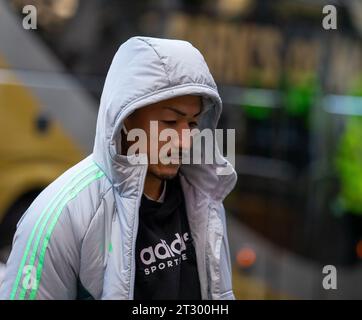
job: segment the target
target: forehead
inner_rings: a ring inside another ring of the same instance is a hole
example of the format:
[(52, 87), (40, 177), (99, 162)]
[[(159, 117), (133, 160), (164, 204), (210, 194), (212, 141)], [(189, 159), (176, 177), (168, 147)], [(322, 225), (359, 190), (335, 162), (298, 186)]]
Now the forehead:
[(157, 112), (167, 110), (172, 111), (167, 107), (171, 107), (180, 111), (184, 113), (192, 115), (197, 113), (201, 110), (202, 104), (202, 100), (200, 96), (190, 95), (184, 95), (186, 96), (181, 96), (161, 101), (157, 103), (148, 106), (147, 109), (152, 112), (152, 111)]

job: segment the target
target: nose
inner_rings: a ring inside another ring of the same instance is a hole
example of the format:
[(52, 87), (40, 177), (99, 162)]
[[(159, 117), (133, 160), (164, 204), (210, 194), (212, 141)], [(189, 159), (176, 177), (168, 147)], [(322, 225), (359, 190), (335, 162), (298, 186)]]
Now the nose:
[(189, 152), (191, 148), (192, 144), (192, 138), (190, 132), (192, 128), (190, 127), (188, 123), (184, 124), (178, 133), (179, 139), (179, 146), (180, 152), (185, 153)]
[(180, 126), (176, 131), (177, 131), (177, 137), (172, 138), (172, 149), (179, 152), (179, 157), (182, 158), (182, 156), (187, 154), (190, 152), (192, 145), (192, 139), (190, 135), (190, 131), (191, 129), (188, 124)]

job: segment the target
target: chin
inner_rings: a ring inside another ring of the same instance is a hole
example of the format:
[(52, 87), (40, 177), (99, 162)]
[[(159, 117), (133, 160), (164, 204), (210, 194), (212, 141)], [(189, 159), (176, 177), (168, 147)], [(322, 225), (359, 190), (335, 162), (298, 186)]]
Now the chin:
[(155, 168), (152, 170), (151, 171), (154, 175), (163, 180), (169, 180), (174, 178), (177, 176), (180, 166), (181, 165), (166, 165), (168, 166), (163, 166)]

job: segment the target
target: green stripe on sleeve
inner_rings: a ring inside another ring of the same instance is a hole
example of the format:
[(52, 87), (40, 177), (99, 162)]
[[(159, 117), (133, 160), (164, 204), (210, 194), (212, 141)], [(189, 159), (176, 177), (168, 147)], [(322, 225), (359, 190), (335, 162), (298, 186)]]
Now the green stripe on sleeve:
[(65, 194), (74, 185), (85, 176), (89, 174), (93, 170), (97, 167), (93, 164), (79, 172), (66, 184), (63, 187), (49, 203), (38, 218), (36, 223), (33, 228), (29, 238), (18, 270), (17, 276), (14, 282), (12, 290), (10, 296), (10, 300), (14, 300), (16, 295), (23, 272), (24, 268), (30, 249), (33, 239), (36, 233), (38, 227), (41, 221), (46, 214), (50, 208), (54, 208), (55, 205), (59, 202), (59, 198)]
[(99, 179), (105, 175), (102, 171), (98, 171), (90, 177), (80, 185), (76, 186), (75, 190), (71, 190), (68, 196), (62, 202), (59, 209), (56, 212), (52, 218), (51, 224), (47, 230), (47, 232), (43, 241), (43, 245), (40, 253), (39, 262), (37, 267), (36, 276), (36, 286), (32, 290), (30, 294), (29, 299), (31, 300), (35, 299), (39, 286), (41, 279), (42, 272), (44, 264), (45, 253), (53, 231), (60, 216), (64, 208), (68, 202), (74, 198), (84, 189), (95, 180)]

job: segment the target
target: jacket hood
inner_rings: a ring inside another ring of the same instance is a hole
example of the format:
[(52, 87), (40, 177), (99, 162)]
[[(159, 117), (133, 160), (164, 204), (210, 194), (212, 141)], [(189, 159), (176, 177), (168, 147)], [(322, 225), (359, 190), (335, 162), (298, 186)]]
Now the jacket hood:
[[(133, 178), (145, 171), (145, 165), (137, 164), (131, 164), (129, 157), (120, 154), (120, 133), (123, 121), (128, 115), (137, 109), (160, 101), (183, 95), (198, 95), (202, 97), (203, 106), (206, 111), (200, 120), (201, 129), (206, 128), (215, 129), (222, 110), (222, 103), (215, 82), (201, 53), (187, 41), (137, 36), (129, 39), (120, 46), (114, 57), (106, 78), (99, 109), (93, 155), (94, 160), (101, 168), (108, 178), (121, 194), (128, 197), (136, 196), (137, 192)], [(180, 171), (192, 185), (200, 187), (203, 192), (212, 193), (214, 197), (223, 198), (232, 190), (236, 181), (236, 174), (230, 163), (222, 156), (216, 146), (215, 156), (219, 163), (223, 163), (222, 167), (230, 167), (232, 174), (224, 175), (217, 175), (216, 170), (220, 165), (212, 164), (204, 164), (182, 165)]]

